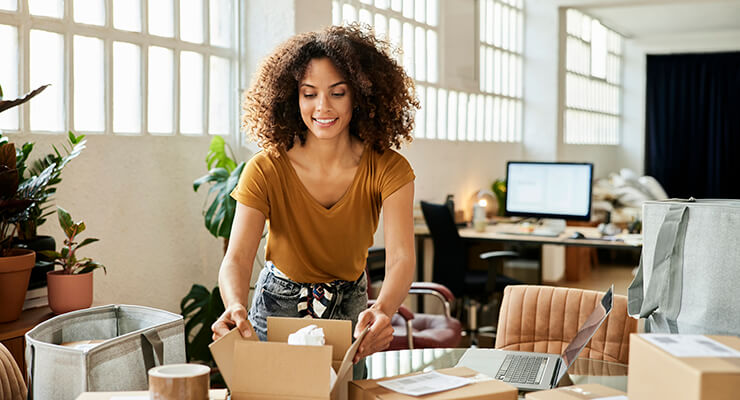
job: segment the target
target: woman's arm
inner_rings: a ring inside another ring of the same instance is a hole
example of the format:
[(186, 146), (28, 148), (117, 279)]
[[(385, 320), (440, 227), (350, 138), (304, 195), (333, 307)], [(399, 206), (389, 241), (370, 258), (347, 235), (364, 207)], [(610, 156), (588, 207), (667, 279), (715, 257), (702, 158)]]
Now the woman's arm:
[(390, 319), (407, 296), (414, 275), (415, 259), (413, 224), (413, 211), (414, 183), (410, 182), (391, 195), (387, 197), (383, 204), (384, 238), (386, 253), (386, 272), (382, 287), (375, 304), (370, 308), (359, 315), (355, 333), (356, 338), (366, 326), (371, 325), (370, 330), (360, 346), (355, 362), (361, 358), (388, 347), (392, 339), (393, 329), (390, 323)]
[(260, 211), (237, 202), (237, 206), (232, 226), (228, 247), (220, 268), (218, 281), (221, 295), (226, 310), (212, 326), (214, 341), (227, 333), (235, 326), (241, 331), (242, 335), (246, 337), (250, 334), (246, 324), (249, 287), (254, 261), (264, 228), (266, 218), (264, 214)]

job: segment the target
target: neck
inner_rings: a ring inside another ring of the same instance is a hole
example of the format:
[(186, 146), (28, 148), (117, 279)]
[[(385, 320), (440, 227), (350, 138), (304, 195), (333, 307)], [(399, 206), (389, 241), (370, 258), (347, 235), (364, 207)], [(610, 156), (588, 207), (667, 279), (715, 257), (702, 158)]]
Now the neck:
[(320, 139), (313, 135), (309, 132), (304, 145), (300, 146), (302, 151), (311, 162), (324, 167), (330, 167), (339, 164), (343, 164), (350, 160), (354, 160), (358, 143), (348, 132), (331, 139)]

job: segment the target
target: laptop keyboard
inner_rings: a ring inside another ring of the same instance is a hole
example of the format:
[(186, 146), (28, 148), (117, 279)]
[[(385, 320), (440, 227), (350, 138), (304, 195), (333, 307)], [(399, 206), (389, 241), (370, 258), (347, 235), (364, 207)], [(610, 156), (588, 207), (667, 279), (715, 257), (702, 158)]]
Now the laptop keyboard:
[(524, 384), (539, 384), (547, 364), (547, 357), (532, 355), (516, 355), (510, 354), (505, 357), (504, 361), (496, 375), (496, 379), (506, 382)]

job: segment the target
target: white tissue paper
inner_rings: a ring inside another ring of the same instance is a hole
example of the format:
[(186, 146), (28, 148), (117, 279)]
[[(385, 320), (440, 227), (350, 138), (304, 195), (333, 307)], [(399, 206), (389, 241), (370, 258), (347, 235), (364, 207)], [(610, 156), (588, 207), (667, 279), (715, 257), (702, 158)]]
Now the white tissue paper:
[[(325, 345), (325, 338), (323, 328), (320, 328), (315, 325), (309, 325), (289, 335), (288, 340), (288, 344), (293, 345), (305, 345), (320, 346)], [(337, 379), (337, 374), (331, 366), (330, 368), (330, 377), (331, 387), (333, 387), (335, 382)]]

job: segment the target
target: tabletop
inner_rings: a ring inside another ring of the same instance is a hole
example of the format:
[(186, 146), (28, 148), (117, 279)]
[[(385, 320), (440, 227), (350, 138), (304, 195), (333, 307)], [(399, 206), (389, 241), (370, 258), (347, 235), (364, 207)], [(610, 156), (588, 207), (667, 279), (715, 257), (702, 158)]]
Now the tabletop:
[[(454, 367), (467, 350), (466, 348), (449, 348), (445, 349), (422, 349), (389, 351), (376, 353), (366, 358), (366, 365), (368, 373), (368, 379), (375, 379), (394, 376), (414, 372), (425, 372), (437, 369)], [(578, 357), (569, 369), (567, 376), (562, 379), (560, 386), (575, 384), (597, 383), (609, 387), (626, 392), (627, 388), (627, 376), (628, 370), (627, 365), (618, 363)]]

